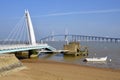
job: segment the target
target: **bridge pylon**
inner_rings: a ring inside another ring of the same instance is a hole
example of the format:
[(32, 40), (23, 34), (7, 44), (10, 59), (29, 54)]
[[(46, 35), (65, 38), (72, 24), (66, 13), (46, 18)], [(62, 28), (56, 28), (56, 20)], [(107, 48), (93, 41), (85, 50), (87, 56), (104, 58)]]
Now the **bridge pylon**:
[(69, 30), (65, 29), (65, 38), (64, 38), (68, 45), (68, 31)]
[(34, 45), (36, 45), (36, 40), (33, 27), (30, 15), (28, 10), (25, 10), (25, 15), (27, 24), (28, 34), (29, 40), (29, 44)]
[(54, 36), (54, 31), (52, 31), (51, 40), (51, 41), (55, 41)]

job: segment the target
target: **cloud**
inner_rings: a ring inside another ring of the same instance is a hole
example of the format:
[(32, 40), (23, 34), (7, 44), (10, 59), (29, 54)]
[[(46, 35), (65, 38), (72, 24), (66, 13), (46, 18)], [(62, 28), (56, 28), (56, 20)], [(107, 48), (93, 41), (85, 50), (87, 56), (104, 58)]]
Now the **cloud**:
[(63, 16), (70, 15), (83, 14), (98, 14), (109, 13), (113, 13), (120, 12), (120, 9), (112, 9), (110, 10), (103, 10), (89, 11), (83, 11), (71, 12), (67, 12), (59, 13), (55, 13), (44, 15), (40, 15), (43, 16)]

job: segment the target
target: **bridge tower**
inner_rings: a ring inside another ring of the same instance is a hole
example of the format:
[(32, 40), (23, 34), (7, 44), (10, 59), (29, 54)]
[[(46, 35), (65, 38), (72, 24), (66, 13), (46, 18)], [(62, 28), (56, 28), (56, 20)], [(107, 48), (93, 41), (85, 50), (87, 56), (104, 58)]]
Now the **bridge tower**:
[(25, 15), (27, 24), (28, 34), (29, 40), (29, 44), (34, 45), (36, 44), (36, 41), (33, 27), (30, 15), (28, 10), (25, 10)]
[(65, 40), (67, 43), (68, 45), (68, 31), (69, 30), (65, 29)]
[(52, 31), (51, 37), (51, 41), (55, 41), (54, 36), (54, 31)]

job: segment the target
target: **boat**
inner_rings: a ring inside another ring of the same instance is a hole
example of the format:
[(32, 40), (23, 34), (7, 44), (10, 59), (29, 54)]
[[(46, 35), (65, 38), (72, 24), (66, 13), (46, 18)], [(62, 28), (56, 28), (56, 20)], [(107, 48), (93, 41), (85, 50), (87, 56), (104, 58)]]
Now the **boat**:
[(88, 62), (89, 61), (94, 61), (92, 62), (96, 61), (100, 62), (101, 61), (106, 61), (107, 60), (107, 56), (105, 57), (101, 57), (97, 58), (97, 57), (90, 58), (86, 58), (83, 60)]

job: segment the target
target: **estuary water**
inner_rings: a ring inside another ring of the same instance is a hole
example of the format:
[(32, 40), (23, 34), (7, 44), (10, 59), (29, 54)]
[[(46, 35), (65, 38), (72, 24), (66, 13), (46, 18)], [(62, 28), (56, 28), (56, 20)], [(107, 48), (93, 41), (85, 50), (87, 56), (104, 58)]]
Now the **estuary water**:
[[(84, 62), (82, 61), (86, 58), (85, 57), (79, 56), (76, 57), (72, 56), (65, 56), (62, 54), (61, 53), (57, 54), (45, 54), (39, 55), (40, 60), (41, 59), (50, 60), (61, 62), (76, 64), (91, 66), (98, 67), (107, 68), (120, 69), (120, 42), (115, 43), (113, 42), (103, 42), (87, 41), (81, 41), (80, 44), (81, 46), (85, 46), (88, 47), (89, 53), (90, 54), (86, 57), (103, 57), (108, 56), (108, 58), (106, 62)], [(45, 42), (47, 43), (51, 46), (57, 49), (61, 49), (59, 50), (63, 49), (63, 44), (64, 46), (65, 42), (59, 41), (54, 41), (50, 42)]]

